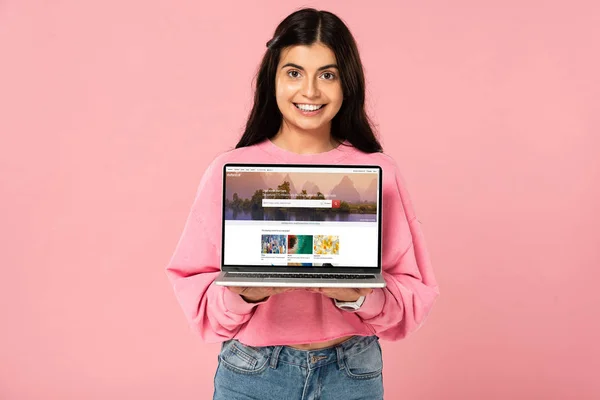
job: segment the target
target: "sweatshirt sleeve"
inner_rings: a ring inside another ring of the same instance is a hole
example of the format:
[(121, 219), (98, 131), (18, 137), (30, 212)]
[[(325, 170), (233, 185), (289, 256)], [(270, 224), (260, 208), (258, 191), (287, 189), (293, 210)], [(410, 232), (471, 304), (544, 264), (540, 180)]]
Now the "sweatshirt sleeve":
[(439, 291), (420, 224), (415, 215), (409, 194), (399, 170), (395, 168), (394, 174), (395, 184), (393, 189), (384, 194), (382, 242), (383, 274), (387, 284), (386, 288), (375, 290), (367, 296), (360, 310), (355, 313), (380, 337), (389, 340), (399, 340), (417, 330), (424, 322), (439, 295)]
[(207, 169), (201, 180), (189, 215), (178, 243), (166, 269), (166, 273), (173, 287), (175, 295), (192, 329), (199, 333), (203, 341), (210, 343), (220, 342), (233, 338), (239, 330), (251, 317), (255, 308), (259, 303), (246, 303), (240, 296), (221, 286), (212, 284), (220, 272), (221, 220), (222, 172), (216, 160)]

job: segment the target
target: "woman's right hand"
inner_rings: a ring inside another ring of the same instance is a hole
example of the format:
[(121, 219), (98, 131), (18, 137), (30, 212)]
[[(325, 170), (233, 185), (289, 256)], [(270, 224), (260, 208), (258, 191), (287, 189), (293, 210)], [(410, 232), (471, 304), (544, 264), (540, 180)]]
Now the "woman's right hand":
[(246, 302), (251, 303), (255, 303), (260, 302), (265, 300), (270, 296), (290, 291), (295, 290), (294, 288), (280, 287), (246, 287), (228, 286), (228, 289), (235, 293), (240, 295)]

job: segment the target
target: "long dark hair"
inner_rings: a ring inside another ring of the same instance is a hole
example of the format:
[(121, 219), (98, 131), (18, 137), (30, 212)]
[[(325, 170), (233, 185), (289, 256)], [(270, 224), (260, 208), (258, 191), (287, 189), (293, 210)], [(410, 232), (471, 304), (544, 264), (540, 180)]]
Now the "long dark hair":
[(275, 85), (276, 71), (281, 52), (286, 47), (296, 45), (311, 45), (318, 41), (329, 47), (335, 55), (339, 69), (344, 99), (341, 108), (332, 120), (331, 136), (339, 142), (347, 141), (359, 150), (369, 153), (382, 152), (382, 147), (375, 135), (373, 128), (364, 108), (365, 98), (365, 82), (363, 69), (356, 43), (350, 31), (341, 19), (332, 13), (311, 8), (305, 8), (291, 14), (278, 25), (271, 40), (267, 41), (267, 50), (262, 60), (256, 79), (254, 102), (243, 134), (235, 148), (250, 146), (276, 136), (282, 122), (282, 115), (277, 105), (275, 95)]

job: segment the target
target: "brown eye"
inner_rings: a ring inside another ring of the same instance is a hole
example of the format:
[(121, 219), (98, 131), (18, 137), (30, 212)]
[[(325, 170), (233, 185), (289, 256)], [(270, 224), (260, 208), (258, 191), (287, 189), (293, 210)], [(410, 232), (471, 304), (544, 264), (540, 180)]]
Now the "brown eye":
[(333, 73), (329, 72), (325, 72), (323, 75), (323, 77), (327, 80), (331, 80), (335, 79), (335, 75)]
[(290, 78), (295, 78), (299, 77), (299, 72), (295, 70), (291, 70), (288, 72), (288, 76), (292, 77)]

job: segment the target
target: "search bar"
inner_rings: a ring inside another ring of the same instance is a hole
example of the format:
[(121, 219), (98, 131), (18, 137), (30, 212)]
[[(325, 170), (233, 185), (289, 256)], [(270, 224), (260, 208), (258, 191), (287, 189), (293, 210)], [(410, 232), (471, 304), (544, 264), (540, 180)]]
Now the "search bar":
[(339, 200), (310, 199), (309, 199), (262, 199), (262, 206), (265, 207), (306, 208), (339, 208)]

